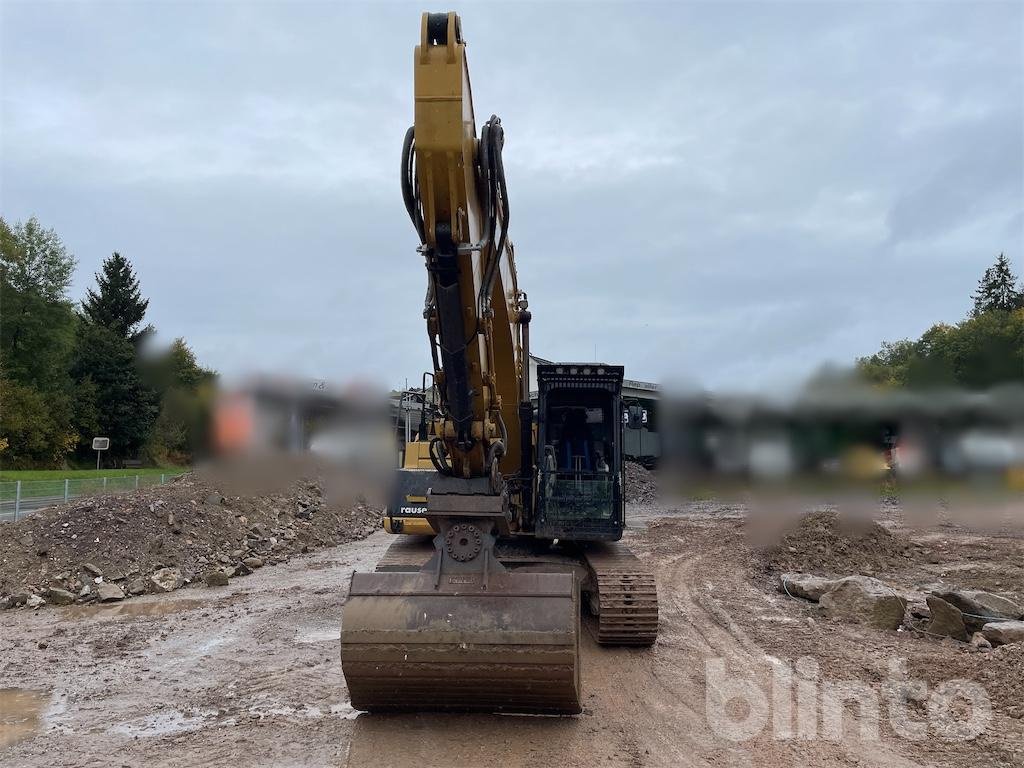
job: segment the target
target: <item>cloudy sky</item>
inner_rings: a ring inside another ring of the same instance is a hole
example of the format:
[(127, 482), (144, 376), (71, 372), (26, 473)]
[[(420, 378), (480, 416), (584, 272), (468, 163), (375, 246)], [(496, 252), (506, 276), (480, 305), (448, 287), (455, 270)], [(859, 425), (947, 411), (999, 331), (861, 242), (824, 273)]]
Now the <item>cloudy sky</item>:
[[(461, 4), (478, 119), (497, 112), (507, 129), (505, 153), (520, 281), (532, 300), (534, 351), (553, 360), (592, 358), (625, 364), (630, 377), (655, 379), (673, 371), (708, 386), (751, 389), (794, 380), (828, 361), (845, 362), (876, 349), (881, 340), (917, 335), (934, 321), (961, 319), (978, 276), (1001, 250), (1024, 272), (1024, 162), (1022, 158), (1022, 3), (706, 2), (662, 4)], [(418, 39), (420, 4), (13, 2), (2, 2), (2, 144), (0, 214), (12, 221), (35, 215), (59, 232), (80, 261), (72, 296), (79, 299), (105, 256), (116, 249), (134, 261), (150, 303), (149, 319), (165, 337), (185, 336), (204, 363), (228, 374), (255, 369), (334, 379), (367, 376), (389, 386), (416, 379), (430, 361), (420, 312), (426, 277), (397, 184), (401, 139), (412, 118), (412, 50)]]

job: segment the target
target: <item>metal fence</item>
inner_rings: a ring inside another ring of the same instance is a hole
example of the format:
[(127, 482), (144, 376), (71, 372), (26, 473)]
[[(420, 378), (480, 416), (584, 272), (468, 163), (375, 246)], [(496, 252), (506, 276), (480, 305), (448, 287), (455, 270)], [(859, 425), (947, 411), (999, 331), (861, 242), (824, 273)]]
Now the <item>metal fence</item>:
[(46, 480), (21, 480), (0, 482), (0, 521), (16, 521), (30, 512), (87, 495), (123, 493), (137, 489), (165, 483), (184, 472), (171, 472), (162, 474), (147, 474), (128, 476), (73, 478)]

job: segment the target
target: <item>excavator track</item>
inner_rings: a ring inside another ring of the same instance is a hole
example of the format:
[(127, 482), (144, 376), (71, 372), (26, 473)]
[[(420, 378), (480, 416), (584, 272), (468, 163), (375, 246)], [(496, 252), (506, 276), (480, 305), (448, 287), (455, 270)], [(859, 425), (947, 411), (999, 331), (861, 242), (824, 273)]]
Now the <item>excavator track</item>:
[(585, 550), (584, 558), (590, 574), (593, 590), (590, 594), (591, 612), (596, 614), (596, 638), (599, 643), (609, 645), (650, 646), (656, 641), (658, 629), (658, 598), (654, 575), (627, 547), (617, 544), (592, 545)]

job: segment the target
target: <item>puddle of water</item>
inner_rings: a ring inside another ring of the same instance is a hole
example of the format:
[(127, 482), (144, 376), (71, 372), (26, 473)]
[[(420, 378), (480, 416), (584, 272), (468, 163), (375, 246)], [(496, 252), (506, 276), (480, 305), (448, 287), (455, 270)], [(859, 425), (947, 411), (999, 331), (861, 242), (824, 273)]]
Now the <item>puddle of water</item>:
[(17, 688), (0, 688), (0, 748), (10, 746), (31, 736), (39, 729), (41, 711), (49, 698), (48, 694), (39, 691)]
[(207, 605), (206, 601), (191, 598), (169, 600), (165, 599), (149, 600), (134, 599), (130, 601), (69, 606), (66, 610), (67, 615), (74, 618), (91, 617), (122, 616), (161, 616), (193, 609)]

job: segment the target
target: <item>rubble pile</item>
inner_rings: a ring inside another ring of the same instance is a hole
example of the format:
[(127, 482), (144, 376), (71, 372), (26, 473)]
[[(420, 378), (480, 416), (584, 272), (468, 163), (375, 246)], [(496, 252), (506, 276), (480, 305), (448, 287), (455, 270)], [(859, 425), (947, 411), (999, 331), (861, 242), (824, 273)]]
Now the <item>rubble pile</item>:
[(652, 504), (657, 502), (659, 496), (656, 478), (653, 473), (638, 463), (631, 461), (625, 461), (624, 466), (625, 483), (624, 494), (626, 503), (643, 504)]
[(295, 482), (284, 493), (264, 496), (225, 496), (194, 472), (166, 484), (124, 495), (86, 497), (34, 513), (15, 523), (4, 524), (0, 533), (0, 608), (120, 600), (141, 594), (169, 592), (191, 583), (225, 584), (229, 578), (250, 574), (254, 569), (287, 560), (291, 555), (363, 538), (380, 527), (381, 511), (361, 502), (345, 507), (332, 506), (324, 497), (319, 483), (308, 481)]
[(912, 554), (913, 546), (906, 538), (895, 534), (873, 521), (847, 520), (834, 511), (819, 511), (803, 516), (794, 529), (785, 534), (780, 542), (763, 553), (766, 567), (772, 571), (786, 571), (811, 572), (835, 575), (846, 575), (852, 573), (870, 574), (891, 569)]

